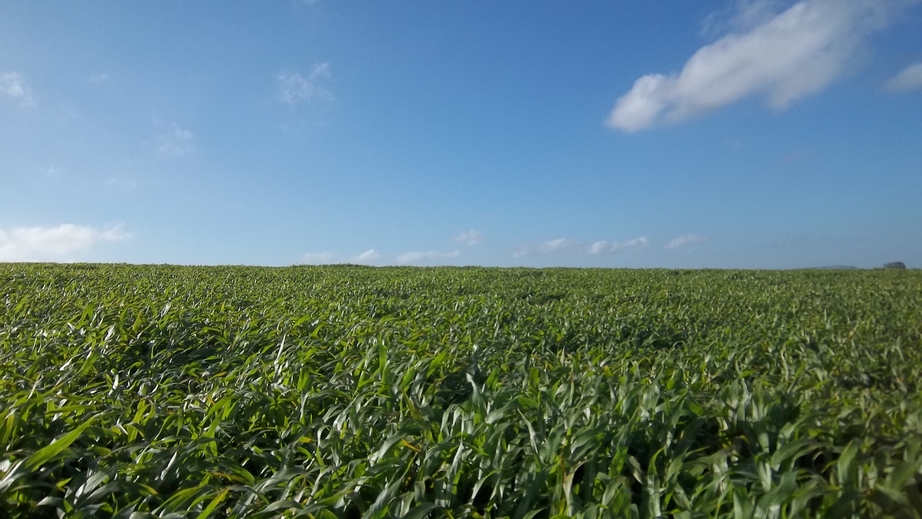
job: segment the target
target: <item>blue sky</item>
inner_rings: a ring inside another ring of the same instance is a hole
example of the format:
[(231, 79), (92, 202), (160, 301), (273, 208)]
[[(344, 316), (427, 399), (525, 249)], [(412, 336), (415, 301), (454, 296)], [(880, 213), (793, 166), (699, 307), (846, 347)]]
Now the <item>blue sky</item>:
[(0, 261), (93, 261), (146, 263), (288, 265), (300, 263), (613, 267), (788, 268), (835, 265), (876, 267), (893, 260), (922, 268), (922, 3), (911, 0), (769, 0), (574, 2), (271, 0), (260, 2), (4, 2), (0, 27)]

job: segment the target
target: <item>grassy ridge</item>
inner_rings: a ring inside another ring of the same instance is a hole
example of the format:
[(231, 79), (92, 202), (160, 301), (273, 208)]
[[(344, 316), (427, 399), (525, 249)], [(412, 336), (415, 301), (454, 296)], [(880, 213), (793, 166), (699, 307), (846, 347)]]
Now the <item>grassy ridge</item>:
[(322, 267), (266, 268), (0, 264), (0, 515), (92, 517), (627, 517), (920, 517), (922, 507), (922, 273), (867, 271), (734, 272)]

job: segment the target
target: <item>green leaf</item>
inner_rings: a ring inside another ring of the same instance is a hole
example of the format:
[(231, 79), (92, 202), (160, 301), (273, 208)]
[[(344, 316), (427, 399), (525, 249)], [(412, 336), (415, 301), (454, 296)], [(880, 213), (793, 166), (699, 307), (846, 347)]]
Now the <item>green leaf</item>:
[(70, 432), (56, 439), (46, 446), (36, 451), (26, 459), (24, 466), (26, 469), (32, 471), (55, 457), (65, 450), (96, 420), (97, 416), (92, 416), (78, 427)]
[(403, 516), (403, 519), (421, 519), (425, 517), (434, 510), (442, 508), (432, 503), (421, 503), (410, 510), (407, 514)]
[(851, 480), (849, 469), (851, 462), (859, 451), (859, 439), (853, 439), (846, 446), (836, 463), (837, 471), (840, 485)]
[(207, 506), (197, 517), (197, 519), (204, 519), (208, 518), (227, 496), (230, 489), (226, 488), (215, 496)]

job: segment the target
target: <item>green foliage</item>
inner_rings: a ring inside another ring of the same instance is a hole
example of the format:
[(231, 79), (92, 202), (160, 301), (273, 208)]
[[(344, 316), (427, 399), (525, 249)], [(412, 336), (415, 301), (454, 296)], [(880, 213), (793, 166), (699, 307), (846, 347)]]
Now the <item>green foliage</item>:
[(703, 517), (922, 517), (922, 274), (910, 271), (794, 271), (790, 272), (364, 268), (355, 266), (274, 268), (0, 264), (0, 517), (306, 517), (509, 518)]

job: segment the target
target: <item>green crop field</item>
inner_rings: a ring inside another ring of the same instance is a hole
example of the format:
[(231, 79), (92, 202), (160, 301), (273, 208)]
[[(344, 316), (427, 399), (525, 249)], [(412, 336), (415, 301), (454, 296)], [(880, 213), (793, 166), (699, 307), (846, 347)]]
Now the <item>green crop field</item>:
[(286, 268), (0, 264), (0, 517), (414, 517), (584, 517), (922, 517), (922, 271), (714, 271), (439, 268), (290, 267)]

